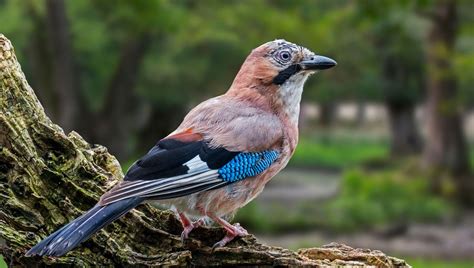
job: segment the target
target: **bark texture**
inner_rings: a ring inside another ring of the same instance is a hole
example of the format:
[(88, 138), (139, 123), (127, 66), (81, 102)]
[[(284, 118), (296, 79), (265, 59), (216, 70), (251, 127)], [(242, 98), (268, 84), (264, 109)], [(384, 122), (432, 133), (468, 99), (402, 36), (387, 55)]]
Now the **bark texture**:
[(76, 131), (66, 134), (46, 116), (42, 107), (21, 70), (10, 41), (0, 34), (0, 201), (0, 252), (11, 266), (31, 267), (51, 265), (90, 266), (183, 266), (238, 265), (242, 266), (289, 265), (323, 266), (338, 265), (393, 267), (407, 265), (404, 261), (387, 256), (379, 251), (355, 249), (339, 244), (332, 244), (318, 248), (304, 249), (297, 252), (261, 244), (251, 235), (233, 242), (227, 247), (216, 249), (213, 253), (210, 247), (225, 234), (221, 228), (200, 228), (191, 233), (191, 237), (183, 244), (180, 239), (181, 225), (172, 212), (159, 210), (148, 205), (142, 205), (110, 225), (64, 257), (56, 258), (24, 257), (26, 250), (55, 230), (95, 204), (101, 194), (123, 176), (119, 163), (103, 146), (88, 144)]

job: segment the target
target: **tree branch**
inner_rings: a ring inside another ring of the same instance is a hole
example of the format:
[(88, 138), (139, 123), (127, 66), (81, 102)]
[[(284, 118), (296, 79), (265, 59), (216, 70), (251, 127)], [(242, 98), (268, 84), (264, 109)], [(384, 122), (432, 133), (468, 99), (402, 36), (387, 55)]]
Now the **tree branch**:
[(0, 98), (1, 102), (0, 125), (0, 233), (1, 237), (0, 252), (11, 265), (25, 267), (49, 265), (98, 266), (131, 266), (135, 265), (148, 266), (170, 265), (174, 266), (245, 265), (255, 266), (272, 265), (304, 265), (311, 266), (334, 265), (350, 265), (405, 266), (405, 262), (376, 251), (356, 249), (337, 244), (332, 244), (319, 248), (305, 249), (297, 252), (261, 244), (251, 235), (233, 242), (229, 246), (212, 251), (211, 246), (225, 234), (221, 228), (198, 228), (184, 245), (180, 240), (181, 224), (170, 211), (162, 211), (148, 205), (142, 205), (110, 225), (64, 257), (57, 258), (25, 257), (24, 252), (43, 238), (94, 205), (100, 196), (123, 176), (119, 162), (102, 146), (89, 144), (76, 132), (66, 134), (48, 118), (20, 68), (10, 41), (0, 34)]

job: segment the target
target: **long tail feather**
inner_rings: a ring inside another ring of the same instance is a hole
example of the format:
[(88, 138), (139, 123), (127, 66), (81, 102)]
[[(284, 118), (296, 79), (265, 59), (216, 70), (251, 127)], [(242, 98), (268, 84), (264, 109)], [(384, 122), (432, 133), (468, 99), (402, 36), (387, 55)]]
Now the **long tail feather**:
[(143, 198), (136, 197), (122, 200), (103, 206), (97, 205), (92, 208), (83, 215), (77, 218), (49, 236), (32, 248), (26, 253), (26, 256), (38, 255), (61, 256), (65, 254), (87, 239), (96, 232), (106, 225), (110, 223), (138, 205), (143, 201)]

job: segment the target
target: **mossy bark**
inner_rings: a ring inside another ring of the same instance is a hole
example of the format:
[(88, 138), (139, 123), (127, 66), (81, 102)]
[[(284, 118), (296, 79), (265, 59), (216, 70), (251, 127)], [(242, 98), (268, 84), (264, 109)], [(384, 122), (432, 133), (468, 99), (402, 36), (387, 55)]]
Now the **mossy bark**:
[(57, 258), (25, 257), (23, 253), (43, 238), (93, 206), (101, 195), (123, 177), (119, 163), (103, 146), (89, 144), (76, 132), (66, 133), (48, 118), (33, 91), (28, 84), (16, 58), (10, 41), (0, 34), (0, 98), (1, 102), (0, 129), (0, 252), (11, 266), (44, 266), (48, 265), (95, 266), (178, 266), (243, 265), (247, 266), (282, 265), (303, 265), (312, 266), (347, 265), (406, 266), (405, 262), (377, 251), (353, 249), (339, 244), (331, 244), (320, 248), (306, 249), (297, 252), (261, 244), (251, 235), (233, 242), (229, 246), (212, 250), (210, 246), (225, 234), (221, 228), (200, 228), (191, 233), (191, 238), (183, 244), (180, 239), (181, 225), (172, 212), (159, 210), (148, 205), (142, 205), (110, 225), (64, 257)]

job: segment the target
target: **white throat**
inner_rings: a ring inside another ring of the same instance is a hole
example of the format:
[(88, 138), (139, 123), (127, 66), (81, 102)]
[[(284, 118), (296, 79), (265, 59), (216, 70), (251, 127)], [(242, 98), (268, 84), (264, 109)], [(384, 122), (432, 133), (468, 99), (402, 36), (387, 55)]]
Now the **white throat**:
[(283, 104), (284, 110), (287, 115), (293, 123), (297, 124), (299, 116), (300, 110), (300, 104), (302, 96), (303, 88), (304, 84), (311, 73), (300, 73), (296, 74), (291, 77), (280, 86), (279, 94), (281, 100)]

